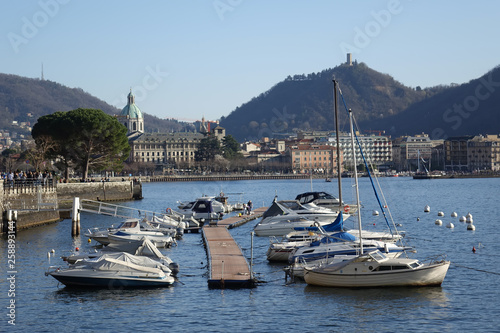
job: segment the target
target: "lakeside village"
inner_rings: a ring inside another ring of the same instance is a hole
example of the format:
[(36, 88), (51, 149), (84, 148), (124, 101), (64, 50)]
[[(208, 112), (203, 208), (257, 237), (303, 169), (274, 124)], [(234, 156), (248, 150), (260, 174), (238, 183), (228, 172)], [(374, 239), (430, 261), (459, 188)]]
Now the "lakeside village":
[[(296, 135), (278, 139), (272, 138), (263, 138), (256, 142), (240, 142), (239, 158), (229, 161), (219, 155), (210, 160), (196, 161), (195, 156), (201, 142), (209, 133), (221, 142), (226, 136), (226, 130), (220, 126), (217, 121), (207, 121), (203, 119), (194, 123), (196, 132), (150, 133), (145, 132), (143, 113), (135, 103), (134, 95), (130, 91), (127, 104), (116, 117), (128, 130), (128, 137), (131, 150), (123, 172), (119, 174), (108, 172), (93, 175), (85, 181), (96, 181), (107, 180), (113, 176), (123, 179), (142, 176), (179, 175), (236, 174), (312, 174), (316, 177), (332, 177), (336, 175), (337, 158), (340, 158), (342, 175), (349, 175), (353, 168), (350, 138), (348, 133), (339, 133), (340, 156), (337, 156), (335, 132), (321, 131), (298, 131)], [(435, 175), (453, 175), (462, 174), (492, 176), (500, 174), (500, 134), (488, 135), (472, 135), (448, 138), (444, 140), (433, 140), (425, 133), (395, 138), (387, 137), (383, 131), (370, 131), (366, 133), (357, 133), (364, 155), (373, 164), (373, 170), (382, 176), (410, 176), (416, 173), (431, 173)], [(4, 154), (1, 177), (6, 180), (29, 178), (42, 181), (52, 177), (58, 181), (62, 181), (62, 172), (51, 165), (40, 174), (36, 173), (29, 160), (22, 152), (34, 146), (34, 142), (22, 135), (0, 130), (0, 149), (16, 153)], [(360, 165), (362, 158), (359, 148), (356, 146), (356, 159)], [(78, 175), (74, 174), (73, 178), (78, 181)], [(363, 166), (358, 172), (364, 171)]]

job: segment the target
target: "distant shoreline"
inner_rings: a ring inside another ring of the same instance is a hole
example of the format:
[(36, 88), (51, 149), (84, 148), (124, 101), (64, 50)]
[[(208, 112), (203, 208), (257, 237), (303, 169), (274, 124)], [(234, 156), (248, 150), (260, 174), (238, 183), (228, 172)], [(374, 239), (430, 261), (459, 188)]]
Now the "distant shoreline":
[[(143, 182), (171, 182), (194, 181), (225, 181), (248, 180), (276, 180), (305, 179), (309, 179), (311, 175), (303, 174), (265, 174), (261, 175), (257, 174), (252, 175), (230, 174), (221, 175), (219, 174), (215, 174), (211, 175), (172, 175), (164, 176), (164, 175), (140, 177)], [(448, 175), (443, 175), (432, 179), (448, 179), (481, 178), (499, 178), (500, 174), (452, 174)], [(325, 179), (329, 178), (332, 182), (336, 181), (336, 177), (330, 178), (323, 175), (313, 175), (312, 179)], [(396, 177), (391, 175), (377, 175), (377, 177)], [(412, 177), (412, 175), (402, 175), (397, 177)], [(341, 178), (349, 178), (352, 176), (344, 176)], [(363, 177), (368, 177), (364, 175)]]

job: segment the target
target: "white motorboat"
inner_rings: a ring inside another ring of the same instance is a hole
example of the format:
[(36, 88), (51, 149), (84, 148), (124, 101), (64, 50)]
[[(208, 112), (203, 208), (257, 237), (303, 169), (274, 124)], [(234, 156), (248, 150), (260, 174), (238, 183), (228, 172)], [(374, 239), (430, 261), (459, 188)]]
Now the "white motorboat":
[(224, 207), (222, 203), (218, 201), (213, 197), (206, 196), (198, 198), (194, 201), (189, 202), (185, 203), (179, 203), (177, 212), (189, 218), (192, 217), (197, 220), (212, 220), (221, 219), (224, 214)]
[(383, 287), (406, 286), (440, 286), (445, 278), (450, 262), (445, 260), (435, 261), (426, 264), (422, 263), (416, 259), (400, 258), (388, 258), (379, 251), (374, 251), (365, 253), (348, 260), (333, 263), (322, 266), (305, 267), (304, 278), (305, 282), (312, 285), (331, 287)]
[(340, 203), (340, 199), (331, 194), (323, 191), (312, 191), (298, 194), (295, 199), (300, 203), (304, 205), (307, 204), (312, 203), (320, 207), (327, 208), (335, 211), (339, 211), (339, 206), (342, 210), (346, 209), (345, 210), (351, 214), (351, 215), (357, 211), (357, 206), (352, 204), (346, 205), (343, 201), (341, 206)]
[(138, 233), (129, 231), (124, 231), (120, 230), (113, 233), (108, 234), (108, 240), (110, 244), (117, 243), (127, 243), (133, 241), (139, 241), (145, 238), (143, 237), (148, 237), (155, 246), (159, 248), (170, 247), (174, 241), (170, 235), (166, 235), (161, 232), (143, 231)]
[[(450, 262), (445, 260), (434, 261), (424, 264), (415, 259), (401, 258), (387, 258), (380, 251), (376, 250), (364, 253), (361, 223), (361, 215), (358, 211), (358, 223), (360, 239), (359, 248), (360, 254), (349, 260), (334, 263), (323, 266), (305, 267), (304, 279), (308, 284), (321, 286), (334, 287), (382, 287), (405, 286), (440, 286), (444, 279), (449, 268)], [(351, 137), (351, 145), (353, 152), (354, 175), (357, 201), (359, 207), (359, 189), (356, 165), (357, 166), (354, 139), (353, 118), (351, 110), (349, 110), (350, 129)], [(336, 81), (334, 79), (335, 91), (337, 91)], [(369, 171), (368, 174), (371, 178)]]
[(99, 257), (103, 254), (117, 252), (124, 252), (138, 256), (145, 256), (158, 261), (162, 264), (168, 266), (171, 270), (174, 277), (179, 271), (179, 264), (174, 262), (168, 257), (163, 255), (147, 236), (139, 241), (132, 241), (125, 243), (111, 243), (99, 250), (94, 249), (94, 252), (88, 253), (80, 253), (62, 257), (62, 259), (70, 264), (74, 264), (78, 261), (85, 259), (91, 259)]
[(101, 255), (102, 256), (92, 259), (85, 259), (78, 261), (66, 269), (56, 268), (52, 267), (46, 274), (52, 276), (60, 282), (69, 287), (93, 287), (114, 289), (127, 288), (163, 287), (172, 285), (175, 280), (169, 268), (155, 260), (142, 256), (137, 256), (122, 252)]
[[(254, 231), (257, 236), (283, 236), (293, 231), (298, 227), (311, 227), (317, 225), (321, 225), (331, 224), (339, 215), (339, 213), (325, 208), (320, 208), (316, 206), (306, 207), (302, 205), (296, 200), (288, 200), (278, 201), (274, 198), (272, 205), (267, 209), (259, 223), (254, 227)], [(341, 223), (350, 216), (347, 214), (343, 214)]]
[[(85, 236), (95, 240), (103, 245), (107, 245), (112, 242), (124, 242), (141, 240), (144, 236), (148, 236), (153, 243), (158, 247), (170, 246), (174, 240), (170, 235), (166, 235), (162, 232), (152, 230), (149, 225), (144, 226), (145, 222), (138, 219), (127, 219), (116, 228), (109, 228), (102, 230), (95, 228), (88, 231)], [(140, 228), (142, 224), (143, 228)]]

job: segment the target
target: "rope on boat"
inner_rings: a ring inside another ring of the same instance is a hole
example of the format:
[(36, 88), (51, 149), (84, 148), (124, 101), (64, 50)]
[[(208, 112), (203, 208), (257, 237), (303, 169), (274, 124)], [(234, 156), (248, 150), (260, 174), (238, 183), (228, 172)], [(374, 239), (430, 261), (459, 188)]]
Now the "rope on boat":
[(453, 263), (450, 264), (458, 267), (465, 268), (467, 269), (476, 271), (490, 274), (499, 275), (500, 275), (500, 273), (496, 272), (493, 272), (479, 269), (465, 266)]

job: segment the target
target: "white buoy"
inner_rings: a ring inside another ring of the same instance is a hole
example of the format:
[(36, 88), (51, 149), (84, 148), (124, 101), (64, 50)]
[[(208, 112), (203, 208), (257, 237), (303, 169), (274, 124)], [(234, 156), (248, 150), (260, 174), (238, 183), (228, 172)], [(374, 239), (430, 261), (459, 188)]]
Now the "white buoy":
[(471, 223), (472, 224), (468, 224), (467, 226), (467, 230), (471, 230), (474, 231), (475, 229), (475, 225)]
[(454, 224), (450, 222), (445, 226), (448, 228), (454, 228)]
[(51, 253), (54, 254), (55, 252), (54, 248), (53, 250), (52, 248)]
[(435, 222), (435, 224), (441, 226), (442, 224), (442, 220), (438, 219), (436, 219)]
[(451, 217), (457, 217), (457, 213), (456, 212), (452, 212), (451, 215)]
[(378, 216), (379, 214), (380, 213), (376, 210), (375, 209), (372, 213), (373, 216)]
[(473, 223), (473, 219), (472, 214), (468, 213), (466, 216), (466, 223)]
[(424, 208), (424, 212), (430, 212), (430, 206), (426, 205)]
[(441, 211), (439, 211), (437, 215), (441, 217), (445, 216), (443, 215), (445, 214)]
[(465, 222), (466, 221), (466, 217), (465, 216), (461, 216), (459, 219), (460, 222)]

